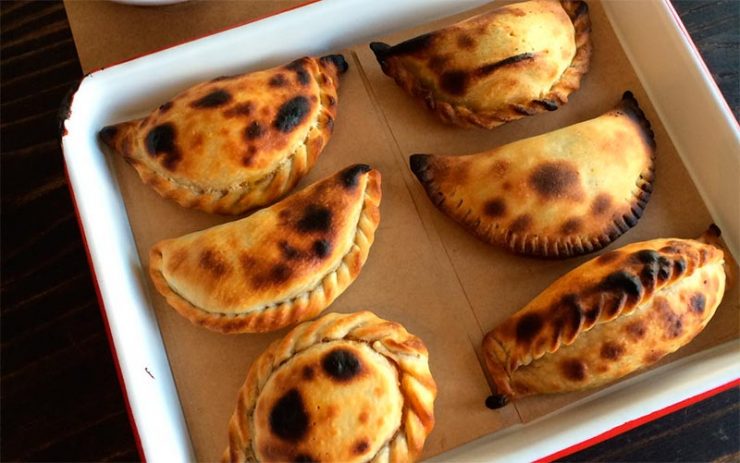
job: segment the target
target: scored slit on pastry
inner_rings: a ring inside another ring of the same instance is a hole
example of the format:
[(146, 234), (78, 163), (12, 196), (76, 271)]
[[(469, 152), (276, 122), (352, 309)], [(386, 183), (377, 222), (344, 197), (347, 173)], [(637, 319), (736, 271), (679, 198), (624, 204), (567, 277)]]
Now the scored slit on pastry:
[(150, 274), (157, 289), (179, 313), (194, 323), (222, 333), (257, 332), (271, 331), (313, 317), (333, 302), (357, 277), (367, 258), (380, 218), (379, 205), (381, 197), (380, 173), (366, 165), (359, 164), (349, 167), (243, 219), (155, 244), (150, 252)]
[(579, 88), (582, 75), (588, 71), (591, 52), (590, 23), (587, 4), (579, 0), (541, 0), (506, 5), (438, 30), (416, 37), (393, 46), (380, 42), (369, 44), (384, 72), (408, 93), (420, 99), (444, 121), (455, 125), (492, 128), (507, 122), (545, 111), (552, 111), (567, 103), (568, 95)]
[(495, 385), (496, 394), (487, 405), (504, 405), (508, 400), (533, 395), (585, 390), (607, 384), (636, 370), (650, 365), (687, 344), (702, 331), (714, 314), (724, 295), (726, 276), (734, 272), (734, 261), (719, 242), (719, 229), (713, 226), (699, 239), (657, 239), (628, 245), (588, 261), (560, 278), (523, 308), (488, 333), (483, 342), (485, 363)]
[(606, 246), (637, 223), (650, 197), (654, 175), (655, 140), (649, 123), (631, 92), (626, 92), (621, 101), (614, 109), (597, 118), (538, 136), (517, 141), (482, 153), (460, 156), (444, 156), (417, 154), (410, 156), (410, 166), (435, 206), (483, 241), (504, 246), (515, 253), (546, 257), (567, 257), (594, 251)]
[(296, 327), (284, 338), (275, 342), (252, 364), (238, 396), (237, 405), (229, 424), (229, 444), (223, 456), (224, 462), (264, 461), (305, 461), (380, 462), (413, 461), (420, 455), (426, 438), (434, 426), (434, 405), (436, 386), (429, 370), (427, 349), (422, 341), (397, 323), (383, 320), (367, 310), (350, 314), (329, 314)]
[(315, 163), (331, 136), (337, 111), (337, 92), (340, 74), (346, 72), (348, 66), (342, 55), (331, 55), (320, 58), (305, 57), (279, 67), (252, 73), (218, 78), (187, 89), (143, 118), (104, 127), (99, 134), (103, 142), (126, 159), (137, 171), (142, 180), (153, 187), (159, 194), (184, 206), (222, 214), (238, 214), (273, 202), (291, 190)]

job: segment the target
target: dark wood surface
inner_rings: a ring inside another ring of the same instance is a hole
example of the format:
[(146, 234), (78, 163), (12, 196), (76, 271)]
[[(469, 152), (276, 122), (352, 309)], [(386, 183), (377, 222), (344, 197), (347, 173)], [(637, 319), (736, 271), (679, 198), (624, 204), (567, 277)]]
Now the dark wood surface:
[[(57, 110), (66, 92), (80, 79), (82, 74), (62, 3), (58, 2), (27, 2), (1, 1), (0, 6), (1, 82), (0, 91), (0, 175), (1, 201), (0, 368), (0, 461), (133, 461), (139, 458), (110, 352), (72, 202), (67, 187), (57, 131)], [(566, 458), (570, 461), (740, 461), (740, 388), (735, 388)], [(739, 67), (740, 1), (672, 0), (737, 117), (740, 112)]]

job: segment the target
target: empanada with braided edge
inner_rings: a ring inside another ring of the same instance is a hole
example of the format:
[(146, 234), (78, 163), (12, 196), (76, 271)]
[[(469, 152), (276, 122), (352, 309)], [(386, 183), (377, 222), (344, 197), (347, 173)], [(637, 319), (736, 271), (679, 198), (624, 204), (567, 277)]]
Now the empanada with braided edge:
[(703, 330), (723, 298), (727, 273), (732, 272), (733, 260), (724, 254), (718, 239), (719, 229), (713, 226), (700, 240), (682, 239), (658, 239), (630, 244), (588, 261), (560, 278), (528, 304), (486, 335), (483, 342), (485, 362), (497, 389), (493, 402), (503, 405), (508, 400), (535, 394), (577, 391), (601, 386), (654, 363), (688, 343)]
[(434, 405), (437, 389), (428, 366), (428, 353), (424, 343), (399, 324), (381, 319), (367, 310), (350, 314), (329, 314), (295, 328), (282, 339), (275, 342), (254, 362), (239, 393), (237, 405), (229, 424), (229, 445), (223, 456), (224, 462), (273, 461), (409, 462), (417, 459), (434, 424)]

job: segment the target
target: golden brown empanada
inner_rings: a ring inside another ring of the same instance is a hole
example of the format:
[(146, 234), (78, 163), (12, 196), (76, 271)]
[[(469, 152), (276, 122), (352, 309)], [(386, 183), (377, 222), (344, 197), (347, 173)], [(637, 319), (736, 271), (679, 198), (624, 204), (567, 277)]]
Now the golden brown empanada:
[(439, 209), (484, 241), (502, 245), (517, 253), (550, 257), (567, 257), (597, 250), (608, 244), (637, 223), (650, 196), (654, 174), (654, 157), (655, 143), (650, 125), (631, 93), (627, 92), (616, 108), (597, 118), (538, 136), (518, 141), (478, 154), (458, 156), (411, 155), (410, 167), (424, 187), (429, 197)]
[(701, 240), (673, 239), (659, 239), (631, 244), (588, 261), (560, 278), (522, 309), (487, 334), (483, 342), (484, 357), (498, 394), (491, 401), (503, 406), (508, 398), (517, 398), (533, 394), (555, 393), (581, 390), (596, 387), (620, 378), (638, 369), (654, 363), (688, 343), (702, 330), (712, 317), (723, 296), (725, 287), (725, 256), (718, 243), (719, 230), (713, 226)]
[(259, 72), (220, 78), (197, 85), (181, 93), (144, 118), (105, 127), (100, 132), (101, 139), (134, 166), (145, 183), (150, 184), (160, 195), (174, 200), (183, 206), (224, 214), (237, 214), (259, 206), (270, 204), (292, 189), (313, 165), (331, 136), (337, 109), (338, 76), (346, 71), (348, 65), (341, 55), (331, 55), (320, 58), (305, 57), (283, 66)]
[(405, 91), (422, 100), (446, 122), (462, 126), (474, 125), (489, 128), (536, 113), (555, 110), (567, 102), (568, 95), (579, 88), (581, 76), (588, 71), (591, 51), (588, 8), (585, 2), (568, 0), (540, 0), (507, 5), (436, 31), (422, 35), (393, 46), (378, 41), (370, 44), (385, 74), (393, 78)]
[(223, 333), (256, 332), (271, 331), (314, 316), (324, 309), (355, 280), (366, 260), (380, 219), (381, 180), (380, 173), (366, 165), (359, 164), (349, 167), (243, 219), (155, 244), (150, 253), (150, 274), (157, 289), (178, 312), (192, 322)]
[(329, 314), (294, 328), (284, 339), (276, 341), (254, 362), (240, 391), (236, 408), (229, 425), (229, 445), (223, 456), (225, 462), (259, 461), (264, 462), (410, 462), (416, 459), (434, 425), (434, 405), (436, 386), (429, 369), (427, 349), (420, 339), (410, 334), (400, 324), (380, 319), (369, 311), (350, 314)]

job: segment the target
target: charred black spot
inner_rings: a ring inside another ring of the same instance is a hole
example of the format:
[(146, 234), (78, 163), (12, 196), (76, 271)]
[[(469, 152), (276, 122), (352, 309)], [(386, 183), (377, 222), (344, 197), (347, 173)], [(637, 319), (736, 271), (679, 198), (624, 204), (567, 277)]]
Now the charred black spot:
[(467, 88), (468, 80), (468, 74), (464, 71), (447, 71), (442, 74), (440, 78), (440, 87), (449, 94), (459, 96), (464, 94)]
[(564, 234), (568, 235), (576, 233), (580, 231), (582, 227), (582, 223), (581, 219), (573, 217), (567, 220), (561, 227), (560, 231)]
[(673, 311), (668, 301), (662, 299), (657, 302), (660, 313), (663, 319), (663, 327), (667, 336), (670, 338), (675, 338), (679, 336), (683, 333), (683, 321), (681, 317)]
[(311, 105), (307, 98), (303, 96), (297, 96), (282, 104), (273, 122), (273, 127), (282, 132), (287, 133), (291, 131), (301, 124), (308, 114), (311, 108)]
[(270, 428), (274, 434), (285, 440), (293, 441), (297, 441), (303, 438), (308, 431), (309, 419), (301, 396), (297, 389), (291, 389), (277, 401), (270, 413)]
[(532, 221), (532, 217), (528, 214), (523, 214), (518, 217), (513, 221), (509, 227), (509, 230), (513, 233), (522, 233), (527, 231), (531, 227)]
[(287, 81), (286, 80), (284, 75), (282, 74), (276, 74), (269, 79), (268, 84), (269, 86), (277, 88), (285, 85)]
[(658, 260), (658, 271), (657, 275), (658, 277), (658, 281), (663, 282), (667, 280), (670, 277), (672, 269), (672, 264), (670, 260), (665, 258), (661, 256)]
[(485, 402), (485, 406), (490, 409), (496, 409), (501, 408), (508, 404), (509, 400), (507, 396), (501, 395), (495, 394), (497, 395), (492, 395), (486, 398)]
[(100, 137), (107, 145), (112, 146), (118, 130), (117, 126), (110, 125), (112, 126), (107, 126), (102, 128), (99, 133)]
[(336, 105), (336, 99), (334, 96), (330, 95), (327, 96), (328, 106), (332, 107)]
[(522, 54), (511, 56), (499, 61), (482, 66), (475, 70), (475, 74), (479, 76), (485, 76), (492, 73), (501, 68), (510, 65), (525, 61), (533, 60), (536, 56), (532, 53), (522, 53)]
[(557, 323), (563, 328), (567, 327), (570, 330), (566, 334), (572, 335), (578, 332), (584, 319), (583, 309), (580, 304), (579, 299), (577, 294), (566, 294), (554, 308), (554, 313)]
[(337, 348), (328, 353), (322, 360), (322, 368), (328, 375), (337, 380), (342, 381), (346, 381), (350, 380), (361, 372), (362, 366), (358, 358), (349, 350), (341, 348)]
[(641, 135), (644, 143), (654, 151), (656, 147), (654, 136), (650, 123), (642, 110), (633, 94), (629, 90), (623, 94), (622, 100), (616, 109), (636, 123), (637, 125), (641, 127)]
[(543, 99), (541, 100), (534, 100), (534, 103), (539, 104), (539, 105), (544, 107), (547, 111), (554, 111), (558, 109), (558, 105), (555, 101)]
[(315, 372), (313, 368), (313, 367), (308, 366), (304, 366), (302, 370), (302, 375), (303, 379), (308, 381), (312, 380), (315, 376)]
[(544, 199), (551, 199), (563, 197), (574, 191), (578, 186), (580, 177), (578, 171), (574, 169), (572, 165), (565, 161), (555, 161), (551, 162), (544, 162), (534, 169), (530, 175), (529, 182), (536, 192)]
[(181, 157), (180, 153), (175, 144), (175, 130), (173, 125), (169, 123), (165, 123), (152, 128), (148, 133), (145, 139), (146, 148), (150, 155), (157, 157), (164, 154), (162, 163), (167, 169), (172, 170), (175, 168)]
[(609, 275), (603, 280), (599, 286), (599, 290), (615, 293), (622, 293), (634, 301), (638, 299), (642, 296), (643, 288), (639, 278), (632, 274), (622, 271), (618, 271)]
[(273, 266), (270, 272), (270, 280), (276, 283), (282, 283), (288, 280), (292, 274), (292, 269), (284, 264), (278, 264)]
[(600, 306), (599, 307), (598, 305), (591, 308), (584, 312), (584, 314), (585, 320), (588, 325), (593, 325), (599, 316), (601, 311)]
[(415, 175), (421, 182), (425, 182), (429, 180), (430, 176), (427, 171), (429, 163), (431, 156), (427, 154), (414, 154), (409, 157), (410, 168)]
[(258, 138), (262, 136), (265, 131), (263, 126), (257, 121), (253, 121), (245, 128), (244, 132), (244, 136), (249, 140), (253, 140)]
[(694, 313), (701, 314), (704, 312), (706, 304), (706, 299), (703, 293), (697, 293), (693, 295), (690, 299), (689, 304), (690, 308)]
[(285, 66), (287, 70), (288, 69), (296, 73), (298, 83), (302, 85), (307, 85), (310, 81), (310, 77), (309, 73), (305, 70), (305, 59), (300, 59), (292, 62)]
[(342, 173), (341, 177), (343, 185), (347, 188), (353, 188), (358, 185), (358, 180), (361, 175), (370, 171), (371, 167), (365, 164), (358, 164), (345, 169)]
[(392, 47), (388, 51), (388, 55), (391, 56), (409, 54), (414, 54), (425, 50), (430, 47), (435, 33), (426, 33), (400, 43)]
[(536, 313), (525, 314), (517, 323), (516, 328), (516, 334), (517, 342), (522, 343), (526, 343), (530, 342), (539, 334), (543, 327), (543, 321), (541, 316)]
[(369, 444), (367, 440), (363, 439), (356, 442), (353, 448), (354, 453), (359, 455), (364, 453), (368, 450), (369, 446)]
[(175, 137), (175, 129), (173, 125), (169, 123), (165, 123), (154, 127), (148, 133), (145, 140), (146, 148), (150, 155), (155, 156), (166, 153), (172, 153), (175, 149), (175, 145), (174, 141)]
[(654, 287), (657, 282), (657, 276), (658, 270), (657, 265), (646, 265), (640, 273), (640, 280), (643, 286), (647, 289), (654, 289)]
[(330, 253), (331, 249), (331, 245), (328, 241), (324, 240), (316, 240), (313, 244), (313, 252), (317, 257), (322, 258), (326, 257)]
[(582, 361), (575, 359), (570, 359), (562, 362), (561, 367), (563, 373), (566, 378), (572, 381), (579, 382), (585, 380), (586, 376), (586, 365)]
[(220, 106), (230, 102), (232, 97), (231, 94), (226, 91), (222, 89), (218, 89), (195, 101), (191, 103), (191, 107), (198, 108), (212, 108)]
[(293, 462), (296, 463), (320, 463), (315, 459), (310, 455), (303, 453), (299, 453), (293, 458)]
[(673, 271), (677, 277), (683, 274), (686, 270), (686, 261), (682, 259), (679, 259), (673, 262)]
[(323, 63), (330, 63), (334, 65), (341, 75), (347, 71), (349, 66), (343, 55), (339, 54), (332, 54), (334, 55), (329, 55), (321, 57), (320, 60)]
[(253, 104), (250, 102), (242, 102), (244, 103), (239, 103), (230, 108), (226, 109), (223, 114), (226, 118), (232, 117), (245, 116), (249, 116), (253, 110)]
[(487, 201), (484, 206), (484, 212), (486, 216), (493, 217), (499, 217), (505, 215), (507, 210), (505, 201), (501, 198), (497, 198), (492, 200)]
[(660, 256), (656, 251), (647, 249), (645, 250), (641, 250), (633, 254), (636, 261), (643, 264), (652, 264), (657, 263)]
[(602, 359), (609, 360), (618, 360), (622, 356), (624, 352), (624, 347), (618, 344), (611, 342), (605, 342), (601, 348), (600, 355)]
[(278, 244), (282, 255), (285, 259), (290, 260), (297, 259), (301, 255), (300, 251), (296, 248), (292, 246), (285, 240), (281, 240)]
[(173, 105), (173, 103), (174, 102), (170, 101), (163, 104), (159, 107), (159, 111), (162, 113), (165, 113), (171, 109)]
[(591, 208), (591, 212), (596, 215), (601, 215), (607, 212), (611, 207), (612, 200), (610, 194), (602, 193), (597, 195), (592, 203)]
[(332, 213), (328, 208), (316, 205), (309, 205), (306, 208), (302, 217), (297, 224), (297, 229), (302, 232), (306, 233), (313, 232), (327, 232), (331, 229)]

